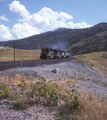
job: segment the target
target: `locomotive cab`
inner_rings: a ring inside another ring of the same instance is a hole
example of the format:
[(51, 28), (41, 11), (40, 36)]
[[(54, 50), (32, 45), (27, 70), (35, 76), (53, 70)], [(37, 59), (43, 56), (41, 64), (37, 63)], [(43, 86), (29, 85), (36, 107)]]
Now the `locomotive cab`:
[(47, 59), (47, 54), (48, 56), (49, 50), (47, 48), (43, 48), (41, 52), (41, 54), (40, 58), (43, 59)]
[(54, 50), (53, 50), (49, 48), (43, 48), (41, 52), (41, 54), (40, 58), (43, 59), (54, 58)]

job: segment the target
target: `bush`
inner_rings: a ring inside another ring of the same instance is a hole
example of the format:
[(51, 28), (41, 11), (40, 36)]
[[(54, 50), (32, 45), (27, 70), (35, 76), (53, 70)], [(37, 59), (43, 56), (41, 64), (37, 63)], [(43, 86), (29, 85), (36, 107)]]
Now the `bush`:
[(58, 102), (58, 100), (63, 100), (66, 106), (70, 108), (68, 109), (75, 109), (77, 108), (79, 104), (77, 91), (74, 89), (73, 88), (72, 92), (57, 85), (56, 83), (52, 82), (47, 82), (46, 84), (46, 81), (41, 81), (43, 82), (36, 82), (35, 84), (31, 84), (30, 88), (29, 86), (29, 91), (27, 93), (28, 100), (32, 100), (31, 99), (35, 100), (36, 103), (40, 103), (44, 105), (47, 105), (56, 106)]
[(0, 98), (5, 97), (9, 95), (11, 93), (12, 89), (4, 83), (2, 82), (0, 82)]
[(23, 110), (27, 108), (28, 106), (24, 100), (23, 99), (21, 100), (17, 100), (14, 104), (14, 109), (19, 110)]
[(28, 94), (28, 99), (31, 99), (29, 98), (35, 99), (36, 103), (41, 103), (45, 105), (54, 105), (52, 106), (57, 105), (57, 100), (58, 100), (60, 96), (59, 92), (59, 88), (58, 85), (54, 84), (56, 83), (49, 82), (47, 83), (44, 81), (40, 82), (36, 82), (35, 84), (31, 84)]

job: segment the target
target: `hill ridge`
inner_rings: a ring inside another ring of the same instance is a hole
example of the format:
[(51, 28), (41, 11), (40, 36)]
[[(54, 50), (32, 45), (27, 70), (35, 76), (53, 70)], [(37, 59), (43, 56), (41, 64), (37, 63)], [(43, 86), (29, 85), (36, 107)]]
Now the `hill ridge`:
[[(13, 43), (15, 42), (16, 44), (16, 48), (19, 49), (40, 49), (44, 47), (47, 47), (58, 48), (71, 51), (73, 54), (77, 54), (93, 52), (98, 51), (106, 51), (107, 49), (107, 37), (106, 33), (107, 29), (107, 23), (100, 23), (96, 25), (88, 28), (78, 29), (66, 29), (66, 28), (62, 30), (60, 28), (54, 31), (49, 31), (44, 33), (38, 34), (40, 35), (35, 35), (25, 38), (17, 40), (14, 41), (14, 40), (4, 42), (0, 42), (0, 45), (6, 46), (13, 47)], [(105, 31), (105, 35), (104, 33)]]

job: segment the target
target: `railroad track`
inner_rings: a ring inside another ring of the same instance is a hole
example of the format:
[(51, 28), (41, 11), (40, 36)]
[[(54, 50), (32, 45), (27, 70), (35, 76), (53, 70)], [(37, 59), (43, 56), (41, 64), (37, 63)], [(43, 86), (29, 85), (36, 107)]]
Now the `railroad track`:
[(49, 64), (54, 64), (58, 63), (63, 62), (74, 60), (74, 59), (72, 56), (71, 58), (59, 59), (55, 59), (41, 60), (29, 60), (17, 61), (13, 62), (15, 61), (5, 62), (0, 62), (0, 71), (1, 71), (12, 68), (23, 67), (29, 67), (40, 66), (46, 64), (46, 65)]

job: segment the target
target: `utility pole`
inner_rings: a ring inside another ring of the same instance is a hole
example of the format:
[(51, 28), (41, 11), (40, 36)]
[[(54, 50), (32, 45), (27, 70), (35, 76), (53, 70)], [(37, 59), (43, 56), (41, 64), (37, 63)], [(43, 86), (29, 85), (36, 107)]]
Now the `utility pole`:
[(14, 42), (14, 62), (15, 60), (15, 40)]

